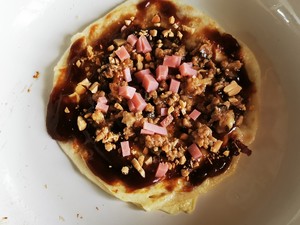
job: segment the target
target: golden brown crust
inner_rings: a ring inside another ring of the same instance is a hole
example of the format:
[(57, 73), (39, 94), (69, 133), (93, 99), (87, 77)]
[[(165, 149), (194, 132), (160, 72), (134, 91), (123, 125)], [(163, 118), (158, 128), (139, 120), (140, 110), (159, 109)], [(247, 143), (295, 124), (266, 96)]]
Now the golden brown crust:
[[(199, 186), (195, 187), (192, 191), (188, 192), (181, 191), (186, 184), (186, 180), (182, 178), (176, 179), (177, 184), (174, 190), (170, 193), (165, 187), (168, 180), (162, 181), (150, 187), (139, 189), (129, 193), (126, 192), (126, 188), (121, 184), (109, 185), (93, 174), (86, 164), (83, 152), (79, 149), (75, 142), (70, 141), (68, 142), (59, 142), (61, 147), (80, 171), (84, 175), (93, 182), (107, 192), (123, 201), (130, 202), (148, 211), (159, 209), (174, 214), (182, 211), (186, 212), (190, 212), (194, 209), (195, 203), (199, 195), (204, 193), (225, 178), (232, 174), (237, 164), (238, 157), (235, 157), (229, 169), (222, 175), (207, 179)], [(260, 81), (260, 73), (258, 65), (252, 52), (242, 43), (243, 59), (250, 78), (256, 86), (256, 92), (250, 102), (251, 106), (245, 117), (245, 123), (241, 126), (240, 130), (242, 134), (242, 141), (247, 145), (251, 144), (254, 139), (257, 127), (257, 119), (258, 93)], [(89, 44), (94, 42), (102, 33), (108, 27), (120, 19), (125, 11), (127, 15), (135, 15), (137, 10), (135, 5), (141, 1), (135, 0), (129, 0), (120, 5), (105, 16), (87, 27), (84, 31), (75, 35), (72, 39), (71, 44), (82, 37), (83, 41), (83, 49)], [(223, 30), (211, 19), (205, 15), (191, 7), (185, 5), (178, 1), (174, 1), (180, 10), (177, 15), (179, 18), (186, 17), (190, 19), (186, 26), (195, 28), (194, 34), (191, 39), (190, 45), (195, 46), (198, 39), (199, 34), (201, 34), (203, 28), (208, 26), (217, 29), (222, 32)], [(67, 62), (70, 51), (70, 47), (64, 54), (55, 68), (54, 83), (54, 87), (66, 74)]]

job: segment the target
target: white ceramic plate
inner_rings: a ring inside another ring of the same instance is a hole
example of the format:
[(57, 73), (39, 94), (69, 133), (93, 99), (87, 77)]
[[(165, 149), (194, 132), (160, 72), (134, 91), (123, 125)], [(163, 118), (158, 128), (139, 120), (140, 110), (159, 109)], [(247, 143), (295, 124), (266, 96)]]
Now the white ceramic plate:
[[(200, 197), (195, 212), (190, 215), (181, 214), (176, 216), (171, 216), (161, 212), (147, 213), (107, 195), (93, 185), (78, 172), (52, 139), (47, 134), (45, 126), (46, 107), (52, 84), (52, 69), (69, 44), (70, 37), (75, 33), (80, 31), (91, 22), (117, 5), (121, 0), (102, 1), (98, 0), (81, 1), (77, 0), (21, 0), (7, 1), (1, 0), (0, 5), (0, 132), (0, 224), (20, 225), (81, 224), (95, 225), (122, 224), (166, 224), (247, 225), (293, 225), (300, 224), (300, 151), (299, 147), (300, 121), (300, 71), (300, 2), (296, 0), (249, 0), (245, 1), (235, 0), (196, 0), (186, 1), (199, 8), (217, 20), (227, 31), (246, 43), (256, 54), (262, 70), (262, 101), (260, 127), (255, 144), (251, 148), (255, 151), (251, 157), (243, 156), (236, 174), (204, 196)], [(36, 71), (41, 72), (38, 79), (32, 78)]]

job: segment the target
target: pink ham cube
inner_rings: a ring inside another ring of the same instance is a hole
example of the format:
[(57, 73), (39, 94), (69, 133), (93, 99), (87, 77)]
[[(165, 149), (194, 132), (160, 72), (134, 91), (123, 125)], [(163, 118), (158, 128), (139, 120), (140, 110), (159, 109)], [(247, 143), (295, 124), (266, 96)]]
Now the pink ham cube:
[(140, 131), (141, 134), (150, 135), (154, 135), (154, 133), (155, 132), (144, 129), (141, 129), (141, 133)]
[(151, 75), (151, 71), (148, 69), (144, 69), (146, 70), (141, 70), (135, 73), (134, 75), (136, 78), (138, 82), (143, 82), (145, 74), (146, 75)]
[(125, 157), (130, 155), (131, 154), (130, 149), (129, 141), (124, 141), (120, 143), (121, 145), (122, 156)]
[(136, 88), (129, 86), (122, 86), (120, 87), (119, 88), (119, 95), (127, 99), (132, 99), (135, 92), (136, 92)]
[(165, 56), (164, 58), (163, 65), (166, 66), (174, 68), (178, 68), (180, 66), (182, 57), (180, 56), (173, 55), (171, 56)]
[(170, 86), (169, 85), (169, 90), (174, 93), (178, 93), (179, 88), (180, 86), (180, 82), (174, 79), (171, 79)]
[(147, 53), (152, 51), (152, 48), (146, 37), (143, 34), (142, 37), (141, 35), (137, 41), (136, 46), (136, 48), (138, 53)]
[(156, 171), (155, 177), (157, 178), (161, 178), (164, 177), (167, 172), (169, 168), (169, 167), (167, 163), (160, 162)]
[(117, 50), (115, 52), (117, 56), (118, 56), (121, 61), (125, 61), (123, 60), (130, 58), (130, 56), (128, 52), (124, 46), (122, 46)]
[(157, 81), (159, 81), (166, 80), (168, 76), (168, 68), (169, 70), (168, 66), (160, 65), (159, 65), (156, 70), (156, 77)]
[(200, 158), (201, 156), (202, 158), (202, 153), (201, 151), (195, 143), (194, 143), (188, 147), (188, 150), (191, 155), (194, 160), (195, 158), (195, 160)]
[(133, 34), (132, 34), (127, 37), (127, 41), (133, 48), (135, 46), (137, 41), (138, 41), (138, 38)]
[(104, 97), (99, 97), (97, 101), (99, 104), (99, 102), (105, 104), (107, 104), (108, 101), (106, 97), (102, 96)]
[(190, 118), (194, 120), (195, 120), (200, 116), (201, 112), (197, 111), (199, 110), (194, 109), (189, 115)]
[(143, 78), (142, 85), (148, 93), (157, 89), (159, 85), (159, 84), (156, 80), (152, 75), (146, 74)]
[(167, 129), (164, 127), (159, 126), (157, 125), (146, 122), (145, 122), (143, 126), (143, 129), (154, 132), (154, 133), (163, 135), (167, 135), (168, 133), (167, 134)]
[(102, 96), (104, 97), (99, 97), (97, 100), (97, 104), (95, 108), (96, 110), (100, 110), (102, 112), (106, 113), (108, 111), (109, 107), (107, 104), (108, 101), (106, 97)]
[(131, 73), (129, 68), (125, 68), (123, 71), (124, 78), (126, 82), (128, 82), (132, 81), (132, 78)]
[(184, 63), (183, 64), (179, 66), (179, 70), (181, 75), (184, 76), (191, 76), (193, 77), (197, 75), (197, 70), (193, 69), (191, 65), (192, 64)]
[(128, 107), (131, 112), (136, 112), (137, 111), (132, 101), (133, 100), (128, 100), (127, 105), (128, 103)]
[(171, 114), (169, 115), (163, 120), (162, 120), (160, 124), (164, 127), (166, 127), (172, 123), (173, 119), (174, 119), (172, 115)]
[(106, 113), (108, 111), (109, 107), (109, 106), (101, 102), (98, 102), (95, 108), (96, 110), (100, 110), (102, 112)]
[(168, 109), (166, 108), (161, 108), (160, 113), (161, 116), (167, 116), (168, 114)]
[(140, 93), (135, 92), (132, 99), (131, 100), (134, 106), (136, 111), (143, 111), (147, 105), (146, 101), (143, 98)]
[(121, 32), (124, 32), (122, 31), (126, 30), (127, 26), (125, 25), (124, 24), (121, 28)]

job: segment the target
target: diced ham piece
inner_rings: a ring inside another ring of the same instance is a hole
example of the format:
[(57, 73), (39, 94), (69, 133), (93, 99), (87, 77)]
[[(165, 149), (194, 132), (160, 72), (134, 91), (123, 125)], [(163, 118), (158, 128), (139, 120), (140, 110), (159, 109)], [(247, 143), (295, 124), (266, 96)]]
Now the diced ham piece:
[(123, 25), (121, 29), (121, 33), (122, 32), (128, 27), (125, 25)]
[(134, 75), (136, 78), (138, 82), (142, 82), (144, 78), (145, 75), (151, 75), (151, 71), (148, 69), (144, 69), (146, 70), (141, 70), (135, 73)]
[(132, 81), (131, 73), (129, 68), (125, 68), (123, 71), (123, 74), (126, 82), (128, 82)]
[(149, 135), (153, 135), (154, 133), (155, 132), (144, 129), (141, 129), (141, 134)]
[(187, 63), (183, 63), (183, 64), (179, 66), (179, 70), (181, 75), (184, 76), (192, 76), (192, 77), (197, 75), (197, 70), (193, 69), (191, 65)]
[(107, 104), (108, 101), (106, 97), (102, 96), (104, 97), (99, 97), (97, 101), (98, 104), (99, 102), (105, 104)]
[(173, 92), (174, 93), (178, 93), (179, 88), (180, 86), (180, 82), (174, 79), (171, 79), (170, 86), (169, 85), (169, 90)]
[(133, 100), (128, 100), (127, 105), (128, 103), (128, 107), (131, 112), (136, 112), (136, 109), (132, 101)]
[(133, 48), (135, 46), (137, 41), (138, 41), (138, 38), (133, 34), (132, 34), (127, 37), (127, 41)]
[(148, 93), (157, 89), (159, 85), (159, 84), (156, 80), (152, 75), (146, 74), (143, 78), (142, 85)]
[(160, 124), (164, 127), (167, 127), (170, 123), (171, 125), (171, 123), (173, 120), (174, 119), (172, 115), (171, 114), (169, 115), (163, 120), (162, 120)]
[(145, 122), (143, 126), (143, 129), (154, 132), (155, 133), (163, 135), (167, 135), (168, 133), (167, 134), (167, 129), (164, 127), (163, 127), (153, 124), (146, 122)]
[(140, 93), (135, 92), (132, 99), (131, 100), (134, 106), (136, 111), (143, 111), (147, 105), (146, 101), (143, 98)]
[(157, 81), (159, 81), (166, 80), (168, 76), (168, 68), (169, 70), (168, 66), (160, 65), (159, 65), (156, 70), (156, 77)]
[(102, 112), (106, 113), (108, 110), (109, 106), (101, 102), (98, 102), (95, 108), (97, 109), (95, 110), (100, 110)]
[(129, 141), (124, 141), (119, 144), (121, 144), (122, 156), (125, 157), (130, 155), (131, 154), (130, 149)]
[(168, 109), (166, 108), (161, 108), (160, 115), (163, 116), (167, 116), (168, 112)]
[(195, 120), (200, 116), (201, 112), (197, 111), (199, 110), (194, 109), (189, 115), (189, 117), (193, 119), (194, 120)]
[(100, 110), (102, 112), (106, 113), (108, 110), (109, 106), (107, 104), (108, 101), (106, 97), (102, 96), (104, 97), (99, 97), (97, 100), (97, 104), (95, 108), (96, 110)]
[(173, 55), (171, 56), (165, 56), (164, 58), (163, 65), (166, 66), (174, 68), (178, 68), (180, 66), (182, 57), (180, 56)]
[(169, 168), (168, 164), (166, 163), (164, 163), (160, 162), (156, 171), (155, 177), (158, 178), (164, 177), (167, 172)]
[(136, 46), (137, 52), (140, 53), (147, 53), (152, 51), (152, 48), (146, 37), (143, 35), (141, 35), (137, 41)]
[(191, 68), (193, 65), (193, 63), (191, 62), (186, 62), (186, 64), (188, 64)]
[(120, 87), (119, 88), (119, 95), (127, 99), (132, 99), (135, 92), (136, 92), (136, 88), (129, 86), (122, 86)]
[(121, 61), (125, 61), (123, 60), (130, 58), (130, 56), (128, 52), (124, 46), (122, 46), (117, 50), (115, 52), (117, 56), (118, 56)]
[(201, 157), (202, 157), (202, 153), (201, 151), (195, 143), (194, 143), (188, 147), (188, 150), (191, 155), (193, 158), (193, 159), (197, 159)]

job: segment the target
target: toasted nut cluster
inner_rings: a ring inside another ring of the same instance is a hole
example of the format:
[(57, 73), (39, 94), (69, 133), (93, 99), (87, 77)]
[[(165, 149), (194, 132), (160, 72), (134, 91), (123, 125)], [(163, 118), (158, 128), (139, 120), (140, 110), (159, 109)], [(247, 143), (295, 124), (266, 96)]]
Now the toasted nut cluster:
[[(196, 28), (178, 22), (178, 17), (172, 16), (166, 18), (156, 13), (151, 20), (151, 29), (142, 29), (134, 31), (129, 36), (125, 36), (123, 32), (134, 23), (134, 18), (127, 18), (122, 22), (121, 35), (107, 44), (99, 47), (87, 45), (86, 56), (79, 59), (73, 65), (85, 73), (86, 78), (77, 83), (69, 97), (74, 102), (78, 104), (76, 110), (81, 110), (77, 120), (78, 131), (83, 131), (88, 128), (94, 129), (93, 140), (97, 146), (101, 146), (106, 153), (115, 153), (128, 163), (119, 167), (118, 171), (125, 176), (136, 170), (141, 177), (145, 178), (149, 167), (163, 163), (167, 173), (175, 169), (184, 179), (189, 180), (191, 172), (200, 167), (205, 160), (212, 164), (216, 160), (223, 157), (231, 157), (233, 154), (227, 143), (232, 140), (226, 136), (243, 123), (243, 115), (247, 108), (241, 94), (243, 88), (239, 83), (237, 77), (243, 64), (240, 60), (232, 59), (216, 44), (204, 38), (199, 46), (192, 50), (184, 43), (185, 35), (196, 35)], [(143, 77), (151, 76), (148, 80), (139, 81), (138, 72), (148, 72)], [(92, 106), (80, 109), (83, 100), (92, 101)], [(167, 65), (170, 58), (181, 61), (176, 65)], [(158, 70), (168, 66), (168, 70), (161, 78)], [(65, 114), (71, 114), (70, 108), (64, 108)], [(140, 102), (144, 101), (143, 109), (139, 110)], [(144, 44), (139, 43), (146, 40), (147, 48), (143, 49)], [(239, 139), (239, 133), (235, 132), (235, 139)], [(175, 89), (173, 81), (179, 85)], [(149, 125), (153, 128), (147, 128), (144, 124)], [(132, 96), (129, 90), (134, 90)]]

